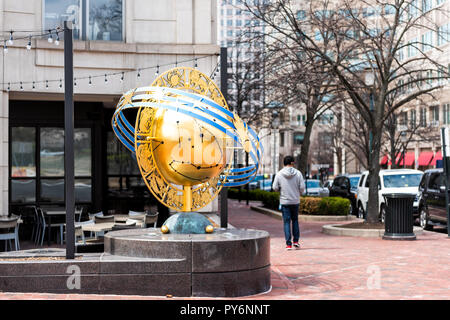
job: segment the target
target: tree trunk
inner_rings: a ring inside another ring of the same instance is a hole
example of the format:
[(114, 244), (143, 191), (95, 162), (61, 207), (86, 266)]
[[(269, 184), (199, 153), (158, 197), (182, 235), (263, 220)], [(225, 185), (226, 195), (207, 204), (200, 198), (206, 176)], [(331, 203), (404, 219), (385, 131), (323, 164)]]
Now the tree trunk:
[[(307, 173), (308, 157), (309, 153), (310, 141), (312, 130), (314, 124), (314, 120), (307, 119), (306, 124), (303, 142), (301, 148), (301, 150), (299, 162), (299, 170), (303, 175), (305, 178)], [(309, 117), (307, 118), (313, 118), (311, 117), (307, 116)]]
[(380, 160), (381, 138), (381, 129), (380, 132), (373, 132), (372, 148), (371, 152), (371, 156), (369, 166), (369, 194), (367, 212), (367, 223), (377, 223), (379, 220), (379, 197), (378, 193), (379, 189), (378, 185), (379, 183)]

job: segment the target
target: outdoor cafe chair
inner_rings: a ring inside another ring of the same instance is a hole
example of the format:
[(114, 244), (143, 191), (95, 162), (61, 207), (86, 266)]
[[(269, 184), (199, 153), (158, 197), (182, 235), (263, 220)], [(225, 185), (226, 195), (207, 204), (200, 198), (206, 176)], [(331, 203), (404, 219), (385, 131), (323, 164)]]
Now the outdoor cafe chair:
[(34, 212), (34, 223), (32, 231), (32, 241), (36, 244), (38, 243), (40, 238), (41, 232), (41, 220), (39, 211), (37, 206), (33, 206)]
[(94, 221), (96, 224), (101, 223), (114, 223), (114, 217), (113, 215), (103, 216), (96, 215), (95, 217), (94, 215)]
[(53, 223), (49, 224), (49, 223), (46, 219), (45, 215), (42, 209), (38, 207), (38, 211), (40, 211), (40, 215), (41, 233), (42, 231), (40, 242), (41, 247), (43, 244), (44, 239), (46, 231), (46, 229), (54, 227), (59, 228), (59, 233), (60, 243), (63, 244), (63, 239), (65, 223)]
[(5, 251), (8, 251), (8, 242), (10, 247), (12, 251), (11, 239), (12, 240), (14, 240), (15, 244), (15, 251), (20, 250), (18, 231), (19, 233), (19, 222), (21, 217), (16, 217), (5, 219), (0, 220), (0, 240), (5, 240)]
[(103, 211), (101, 211), (94, 213), (90, 213), (88, 214), (89, 218), (89, 220), (94, 220), (94, 217), (97, 216), (104, 216)]
[[(95, 223), (94, 220), (87, 220), (89, 221), (80, 222), (76, 222), (75, 225), (75, 243), (78, 243), (78, 238), (81, 237), (81, 240), (83, 244), (86, 244), (86, 238), (84, 234), (84, 232), (82, 228), (83, 225), (93, 224)], [(91, 237), (89, 238), (92, 238), (92, 233), (91, 231)]]
[(157, 214), (146, 214), (145, 219), (145, 227), (147, 227), (151, 224), (153, 224), (153, 226), (155, 229), (157, 224), (158, 218), (158, 212), (155, 213)]

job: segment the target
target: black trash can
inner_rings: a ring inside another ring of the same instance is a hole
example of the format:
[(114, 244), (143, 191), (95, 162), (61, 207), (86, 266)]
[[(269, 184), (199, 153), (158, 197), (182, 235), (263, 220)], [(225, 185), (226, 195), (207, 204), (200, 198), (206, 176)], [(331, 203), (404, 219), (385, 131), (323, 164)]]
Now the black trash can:
[(416, 194), (400, 194), (393, 193), (389, 194), (383, 194), (386, 205), (385, 228), (383, 239), (392, 240), (415, 240), (416, 237), (413, 231), (414, 220), (413, 217), (413, 205)]

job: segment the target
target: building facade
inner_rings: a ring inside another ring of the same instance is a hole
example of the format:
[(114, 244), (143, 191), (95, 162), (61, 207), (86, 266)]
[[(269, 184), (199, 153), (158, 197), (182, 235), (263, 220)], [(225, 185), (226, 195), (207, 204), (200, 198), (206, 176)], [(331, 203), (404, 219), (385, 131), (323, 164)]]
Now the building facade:
[(118, 100), (125, 91), (138, 86), (150, 85), (158, 74), (176, 66), (196, 67), (209, 76), (216, 67), (220, 50), (217, 44), (216, 1), (199, 0), (1, 0), (0, 5), (0, 27), (2, 31), (2, 88), (0, 100), (0, 139), (1, 143), (0, 172), (0, 214), (4, 215), (28, 205), (64, 204), (64, 105), (63, 34), (54, 29), (66, 20), (74, 22), (75, 167), (75, 196), (77, 205), (86, 205), (92, 210), (124, 209), (128, 202), (128, 209), (142, 207), (151, 196), (144, 184), (132, 155), (121, 146), (111, 130), (111, 118)]

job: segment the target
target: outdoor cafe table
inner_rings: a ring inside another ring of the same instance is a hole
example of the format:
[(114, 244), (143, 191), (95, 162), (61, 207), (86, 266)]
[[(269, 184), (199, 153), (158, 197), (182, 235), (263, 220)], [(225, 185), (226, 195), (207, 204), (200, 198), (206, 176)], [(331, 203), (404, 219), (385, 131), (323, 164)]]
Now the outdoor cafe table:
[(92, 224), (82, 225), (82, 229), (84, 233), (84, 231), (97, 233), (102, 232), (111, 231), (115, 225), (115, 223), (113, 222), (104, 222), (106, 223), (102, 223)]
[[(49, 220), (48, 233), (48, 246), (50, 246), (51, 233), (51, 229), (50, 225), (51, 225), (52, 216), (54, 217), (58, 217), (65, 216), (66, 214), (65, 208), (63, 208), (41, 207), (44, 213), (44, 215), (48, 216)], [(75, 216), (80, 213), (75, 212)]]

